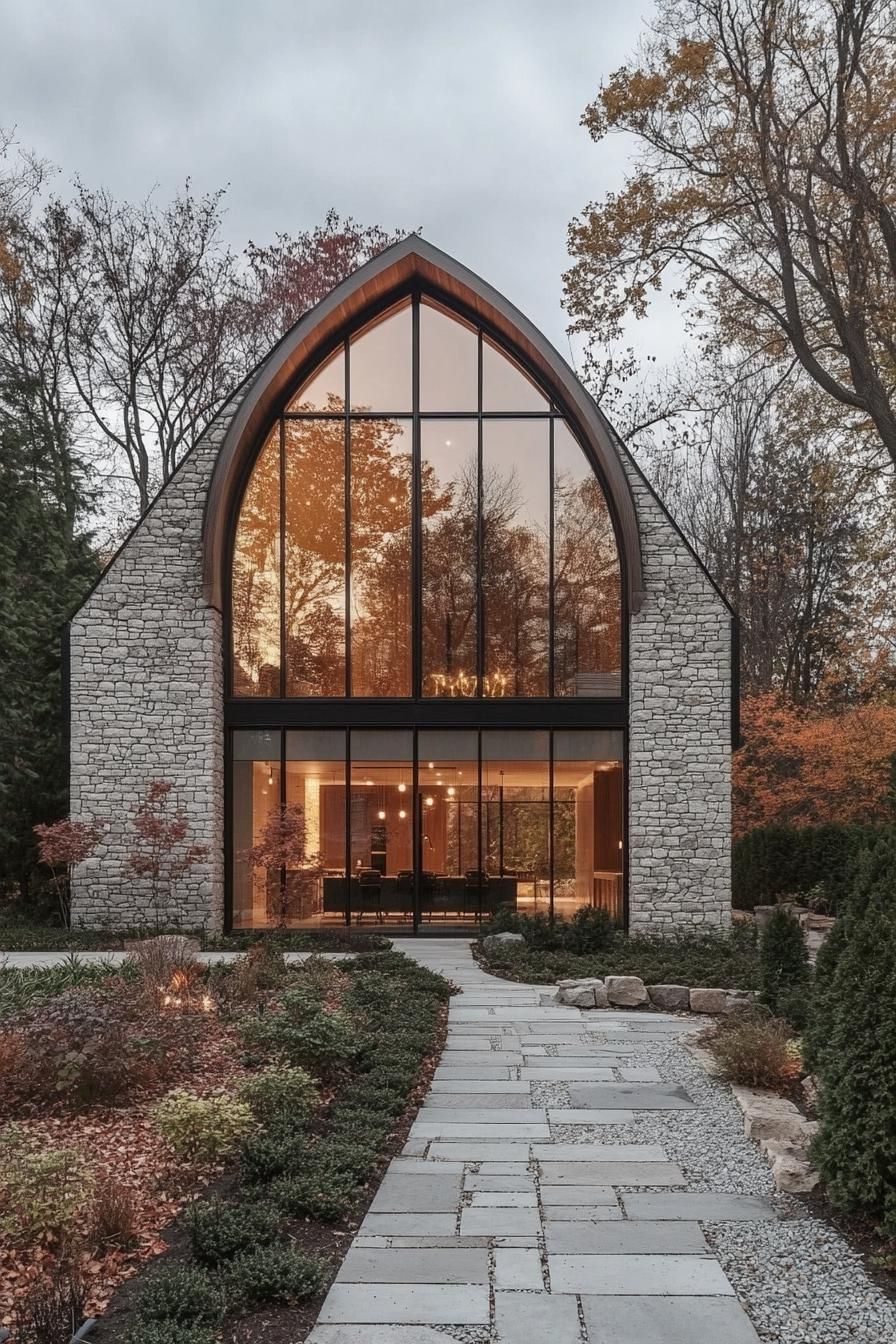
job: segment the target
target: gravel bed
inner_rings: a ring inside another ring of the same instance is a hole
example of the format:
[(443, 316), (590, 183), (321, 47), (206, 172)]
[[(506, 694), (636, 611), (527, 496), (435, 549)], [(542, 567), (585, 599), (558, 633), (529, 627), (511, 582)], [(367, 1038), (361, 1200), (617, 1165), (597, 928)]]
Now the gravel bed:
[(896, 1339), (896, 1306), (867, 1278), (860, 1258), (831, 1227), (811, 1217), (800, 1221), (704, 1224), (706, 1237), (745, 1306), (761, 1339), (773, 1344), (888, 1344)]
[(570, 1103), (569, 1098), (569, 1087), (567, 1083), (543, 1082), (533, 1082), (531, 1086), (531, 1098), (534, 1109), (547, 1108), (568, 1107)]

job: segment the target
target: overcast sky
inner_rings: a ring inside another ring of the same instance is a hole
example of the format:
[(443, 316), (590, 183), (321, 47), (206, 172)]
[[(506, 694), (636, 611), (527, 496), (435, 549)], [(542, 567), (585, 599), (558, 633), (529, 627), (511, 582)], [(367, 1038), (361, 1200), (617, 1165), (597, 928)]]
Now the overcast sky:
[[(389, 228), (415, 229), (487, 279), (531, 317), (568, 357), (561, 297), (568, 221), (590, 200), (620, 185), (629, 148), (621, 139), (595, 147), (578, 121), (603, 77), (631, 54), (651, 5), (649, 0), (439, 0), (35, 0), (0, 0), (0, 125), (16, 127), (19, 140), (60, 167), (60, 188), (76, 174), (125, 197), (139, 198), (155, 185), (165, 198), (189, 175), (201, 191), (229, 183), (227, 229), (233, 245), (269, 241), (277, 231), (296, 231), (320, 221), (328, 207)], [(636, 334), (644, 352), (668, 357), (680, 340), (678, 316), (665, 304)]]

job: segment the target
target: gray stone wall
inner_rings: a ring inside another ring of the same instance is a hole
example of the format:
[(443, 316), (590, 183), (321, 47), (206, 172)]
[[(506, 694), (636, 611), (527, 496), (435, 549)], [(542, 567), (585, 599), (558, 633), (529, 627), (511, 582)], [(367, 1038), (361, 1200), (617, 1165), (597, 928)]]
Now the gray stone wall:
[(661, 932), (683, 927), (724, 928), (730, 924), (731, 746), (730, 717), (731, 667), (731, 613), (626, 454), (622, 455), (635, 498), (641, 537), (646, 597), (630, 624), (629, 799), (629, 903), (631, 928)]
[(155, 502), (71, 625), (71, 812), (76, 817), (106, 817), (112, 821), (102, 846), (73, 876), (72, 922), (83, 925), (126, 926), (156, 922), (149, 884), (127, 872), (133, 815), (151, 779), (165, 779), (173, 784), (172, 802), (188, 815), (191, 842), (208, 846), (209, 856), (178, 883), (170, 907), (161, 912), (162, 920), (219, 930), (223, 921), (223, 700), (220, 614), (206, 605), (202, 589), (201, 530), (206, 493), (220, 444), (234, 408), (222, 412)]

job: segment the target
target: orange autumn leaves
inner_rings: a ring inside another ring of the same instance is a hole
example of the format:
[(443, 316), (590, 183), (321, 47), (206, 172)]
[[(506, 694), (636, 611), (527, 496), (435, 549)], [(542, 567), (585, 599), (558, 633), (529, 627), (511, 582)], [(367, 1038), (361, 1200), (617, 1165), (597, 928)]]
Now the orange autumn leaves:
[(896, 799), (893, 792), (892, 758), (896, 752), (896, 705), (878, 702), (844, 707), (795, 707), (771, 692), (744, 698), (741, 723), (743, 747), (735, 754), (733, 786), (734, 832), (737, 837), (756, 827), (774, 824), (806, 826), (829, 822), (877, 824), (896, 819)]

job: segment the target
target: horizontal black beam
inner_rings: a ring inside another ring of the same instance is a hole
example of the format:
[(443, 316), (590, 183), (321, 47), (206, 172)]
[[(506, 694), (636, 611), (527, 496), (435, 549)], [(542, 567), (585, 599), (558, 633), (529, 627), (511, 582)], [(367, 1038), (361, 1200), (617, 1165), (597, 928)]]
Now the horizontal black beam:
[(288, 700), (260, 698), (256, 700), (230, 700), (225, 703), (225, 722), (228, 727), (263, 728), (291, 727), (362, 728), (546, 728), (619, 729), (627, 727), (628, 716), (627, 703), (621, 699), (594, 700), (566, 699), (514, 701), (503, 699), (438, 699), (415, 701), (364, 699), (336, 699)]

